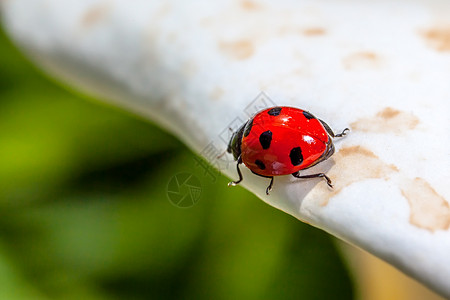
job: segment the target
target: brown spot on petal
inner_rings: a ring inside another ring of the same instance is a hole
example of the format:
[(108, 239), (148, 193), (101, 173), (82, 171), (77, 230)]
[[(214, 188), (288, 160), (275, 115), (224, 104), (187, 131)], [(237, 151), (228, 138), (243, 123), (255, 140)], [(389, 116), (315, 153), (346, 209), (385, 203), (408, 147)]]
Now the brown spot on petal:
[(87, 28), (89, 28), (97, 24), (103, 19), (107, 16), (111, 8), (111, 3), (109, 2), (104, 2), (91, 6), (83, 15), (81, 21), (82, 27)]
[(172, 7), (170, 4), (170, 3), (165, 2), (157, 9), (156, 14), (152, 17), (153, 21), (152, 23), (154, 24), (154, 20), (162, 18), (166, 16), (171, 12), (172, 8)]
[(182, 74), (183, 74), (189, 77), (194, 75), (197, 72), (198, 68), (196, 64), (195, 65), (193, 61), (188, 61), (184, 62), (180, 65)]
[(386, 120), (389, 119), (391, 119), (398, 116), (400, 113), (400, 111), (398, 110), (396, 110), (390, 107), (386, 107), (383, 111), (380, 112), (376, 115)]
[(448, 202), (440, 195), (436, 192), (428, 182), (421, 178), (416, 178), (413, 180), (409, 180), (404, 182), (401, 189), (403, 196), (407, 199), (410, 206), (410, 223), (414, 226), (428, 230), (433, 232), (437, 230), (448, 230), (450, 227), (450, 207)]
[(388, 175), (397, 170), (397, 167), (387, 164), (381, 160), (373, 152), (366, 148), (360, 146), (344, 147), (336, 154), (334, 158), (337, 162), (335, 166), (331, 170), (330, 175), (336, 174), (336, 177), (339, 182), (339, 186), (347, 186), (355, 182), (373, 178), (388, 179)]
[(399, 172), (399, 168), (396, 166), (392, 164), (390, 164), (389, 167), (392, 171), (397, 172)]
[(307, 28), (302, 31), (302, 33), (306, 36), (319, 36), (324, 35), (326, 34), (326, 30), (323, 28), (317, 27), (313, 27), (311, 28)]
[(419, 119), (411, 113), (407, 112), (403, 112), (390, 107), (386, 107), (386, 108), (379, 112), (373, 117), (359, 119), (351, 124), (351, 129), (366, 132), (388, 133), (389, 132), (399, 134), (407, 130), (411, 130), (416, 128), (419, 123)]
[(430, 29), (422, 33), (422, 34), (426, 40), (427, 40), (429, 45), (438, 51), (443, 52), (450, 52), (450, 28), (436, 28), (434, 29)]
[(215, 87), (210, 94), (210, 98), (213, 100), (217, 100), (221, 99), (224, 94), (224, 90), (223, 89), (219, 87)]
[(336, 162), (327, 174), (332, 179), (334, 188), (331, 192), (324, 186), (323, 193), (321, 193), (322, 198), (325, 199), (321, 204), (323, 206), (327, 205), (329, 199), (342, 191), (342, 189), (356, 182), (363, 181), (369, 179), (382, 179), (387, 180), (391, 174), (398, 171), (398, 167), (384, 162), (369, 149), (359, 146), (344, 147), (332, 157)]
[(377, 158), (377, 157), (373, 152), (368, 149), (364, 148), (360, 146), (354, 146), (350, 147), (342, 148), (339, 152), (341, 156), (345, 157), (354, 155), (367, 156), (365, 157)]
[(254, 52), (254, 47), (252, 43), (250, 41), (246, 40), (240, 40), (242, 41), (228, 42), (221, 42), (219, 45), (219, 49), (227, 56), (233, 59), (239, 60), (243, 60), (248, 58), (252, 56)]
[(261, 7), (261, 5), (252, 1), (246, 0), (242, 0), (240, 4), (243, 9), (251, 11), (260, 9)]
[(362, 51), (364, 52), (359, 52), (351, 54), (343, 58), (342, 62), (345, 69), (349, 70), (368, 69), (372, 69), (376, 68), (380, 66), (381, 60), (378, 55), (372, 52), (366, 51)]

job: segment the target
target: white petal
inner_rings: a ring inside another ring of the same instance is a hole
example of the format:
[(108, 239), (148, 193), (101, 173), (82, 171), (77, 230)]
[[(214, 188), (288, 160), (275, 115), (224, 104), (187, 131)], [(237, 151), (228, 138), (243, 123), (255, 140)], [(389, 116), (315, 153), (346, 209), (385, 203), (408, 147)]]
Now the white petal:
[[(276, 178), (272, 195), (264, 195), (268, 179), (258, 178), (244, 169), (244, 185), (266, 202), (304, 221), (321, 228), (384, 259), (443, 295), (450, 297), (450, 190), (449, 181), (450, 159), (450, 26), (448, 22), (450, 3), (439, 1), (296, 1), (215, 1), (35, 0), (2, 0), (3, 21), (12, 36), (35, 61), (54, 75), (81, 89), (154, 120), (174, 133), (196, 151), (201, 152), (211, 142), (223, 151), (227, 144), (221, 138), (233, 124), (240, 124), (257, 108), (252, 101), (263, 90), (270, 98), (258, 97), (260, 106), (271, 101), (279, 105), (292, 105), (306, 109), (327, 122), (336, 132), (348, 126), (352, 129), (346, 138), (336, 140), (336, 153), (332, 159), (304, 173), (326, 171), (336, 186), (332, 191), (321, 180), (298, 180), (287, 176)], [(232, 178), (237, 178), (234, 165), (230, 164), (223, 171)]]

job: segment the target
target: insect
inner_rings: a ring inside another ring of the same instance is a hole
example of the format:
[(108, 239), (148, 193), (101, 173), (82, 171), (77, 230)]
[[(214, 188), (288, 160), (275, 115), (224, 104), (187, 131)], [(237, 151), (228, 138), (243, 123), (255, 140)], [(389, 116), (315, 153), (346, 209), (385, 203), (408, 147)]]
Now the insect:
[(232, 187), (240, 183), (243, 179), (239, 166), (243, 163), (256, 175), (272, 179), (266, 191), (267, 196), (272, 188), (275, 176), (290, 174), (297, 178), (323, 178), (331, 188), (333, 183), (325, 173), (320, 173), (308, 175), (300, 175), (300, 171), (311, 167), (331, 157), (335, 149), (331, 138), (344, 137), (349, 129), (345, 128), (341, 133), (335, 134), (325, 122), (317, 118), (307, 111), (293, 107), (280, 106), (268, 108), (257, 113), (244, 124), (237, 131), (233, 133), (228, 145), (227, 152), (231, 153), (237, 162), (237, 172), (240, 178), (227, 184)]

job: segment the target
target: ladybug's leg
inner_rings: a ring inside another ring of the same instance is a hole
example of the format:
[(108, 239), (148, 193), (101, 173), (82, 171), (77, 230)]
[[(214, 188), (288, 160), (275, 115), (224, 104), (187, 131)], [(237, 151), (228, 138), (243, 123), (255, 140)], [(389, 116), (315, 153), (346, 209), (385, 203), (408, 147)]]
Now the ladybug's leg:
[(341, 133), (333, 135), (335, 136), (333, 137), (342, 137), (346, 135), (349, 130), (350, 132), (350, 129), (349, 128), (345, 128)]
[(329, 187), (333, 188), (332, 183), (332, 182), (329, 177), (325, 174), (324, 173), (320, 173), (308, 175), (299, 175), (299, 174), (298, 170), (297, 172), (291, 174), (294, 176), (294, 177), (303, 179), (318, 178), (318, 177), (323, 178), (325, 179)]
[(237, 161), (237, 172), (239, 176), (239, 179), (237, 181), (233, 181), (228, 183), (228, 186), (234, 186), (240, 183), (243, 179), (242, 173), (241, 172), (239, 166), (242, 162), (242, 159), (240, 155)]
[(271, 180), (269, 185), (266, 189), (266, 194), (269, 195), (269, 192), (272, 190), (274, 178), (272, 175)]
[(341, 133), (337, 134), (335, 134), (331, 128), (330, 129), (329, 125), (322, 120), (319, 119), (319, 120), (322, 124), (330, 136), (334, 138), (335, 137), (341, 137), (345, 136), (350, 129), (349, 128), (345, 128)]

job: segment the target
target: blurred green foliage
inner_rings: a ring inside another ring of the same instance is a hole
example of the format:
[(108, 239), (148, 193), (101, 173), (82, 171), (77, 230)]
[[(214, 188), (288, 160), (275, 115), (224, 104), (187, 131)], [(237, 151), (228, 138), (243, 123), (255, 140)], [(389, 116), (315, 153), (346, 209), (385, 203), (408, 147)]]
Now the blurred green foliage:
[[(353, 299), (353, 286), (329, 235), (270, 207), (242, 188), (227, 189), (227, 178), (220, 177), (213, 183), (196, 164), (194, 154), (173, 137), (147, 122), (125, 112), (101, 104), (92, 99), (69, 92), (42, 75), (14, 48), (2, 32), (0, 38), (0, 299), (288, 299)], [(203, 189), (199, 203), (188, 209), (181, 209), (169, 204), (165, 187), (172, 176), (183, 171), (192, 173), (200, 179)]]

